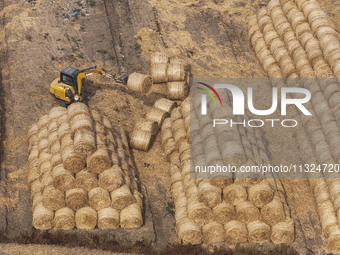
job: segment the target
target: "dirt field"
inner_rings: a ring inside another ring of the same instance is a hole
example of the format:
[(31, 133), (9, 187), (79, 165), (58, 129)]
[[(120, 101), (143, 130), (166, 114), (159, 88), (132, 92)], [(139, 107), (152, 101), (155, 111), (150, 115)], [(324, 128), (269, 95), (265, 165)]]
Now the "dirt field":
[[(247, 38), (247, 17), (269, 1), (265, 0), (248, 1), (206, 0), (169, 1), (165, 0), (91, 0), (87, 1), (65, 0), (0, 0), (0, 136), (0, 242), (24, 244), (19, 246), (7, 244), (1, 247), (0, 254), (46, 254), (46, 247), (39, 245), (54, 245), (87, 248), (66, 249), (69, 254), (107, 254), (99, 252), (91, 252), (86, 249), (101, 249), (114, 252), (191, 254), (206, 252), (200, 247), (183, 247), (177, 244), (174, 217), (169, 211), (168, 164), (162, 154), (159, 136), (148, 153), (133, 150), (133, 154), (139, 171), (138, 176), (145, 199), (145, 224), (139, 231), (120, 230), (110, 231), (40, 231), (33, 229), (30, 195), (26, 182), (28, 169), (26, 163), (28, 155), (26, 136), (29, 127), (59, 102), (49, 94), (49, 83), (59, 75), (59, 71), (69, 65), (80, 69), (98, 65), (114, 72), (134, 72), (149, 73), (148, 57), (152, 51), (165, 50), (171, 55), (185, 58), (192, 65), (192, 72), (195, 77), (265, 77), (264, 73), (253, 52)], [(281, 179), (296, 227), (296, 238), (292, 247), (263, 245), (232, 247), (235, 254), (326, 254), (322, 247), (321, 230), (314, 199), (307, 180), (295, 179)], [(104, 78), (87, 79), (85, 91), (89, 99), (89, 106), (99, 110), (110, 118), (113, 123), (121, 125), (130, 133), (136, 119), (143, 116), (156, 99), (164, 96), (164, 87), (157, 85), (147, 96), (135, 93)], [(290, 161), (299, 162), (294, 136), (282, 130), (265, 130), (266, 139), (274, 142), (269, 145), (273, 164)], [(319, 1), (339, 28), (340, 26), (340, 5), (338, 0)], [(65, 254), (66, 248), (52, 246), (53, 254)], [(75, 11), (81, 12), (75, 18), (65, 19), (66, 15)], [(280, 153), (280, 147), (287, 151), (284, 159)], [(227, 247), (221, 254), (233, 252)], [(35, 246), (27, 244), (40, 244)]]

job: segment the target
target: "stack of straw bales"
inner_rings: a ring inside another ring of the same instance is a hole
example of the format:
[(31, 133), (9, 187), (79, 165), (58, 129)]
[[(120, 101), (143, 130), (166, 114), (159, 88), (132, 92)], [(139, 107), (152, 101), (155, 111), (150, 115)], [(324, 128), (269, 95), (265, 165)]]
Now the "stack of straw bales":
[(133, 130), (130, 143), (132, 147), (139, 150), (148, 151), (150, 148), (152, 141), (157, 134), (165, 119), (169, 117), (173, 109), (177, 106), (176, 102), (165, 98), (161, 98), (156, 101), (154, 105), (147, 113), (145, 118), (142, 118), (137, 121)]
[[(305, 163), (334, 164), (340, 160), (340, 152), (338, 148), (340, 143), (340, 131), (338, 118), (340, 101), (339, 84), (336, 78), (340, 77), (340, 39), (335, 27), (316, 0), (271, 0), (266, 7), (262, 8), (257, 14), (249, 19), (249, 38), (259, 60), (270, 78), (328, 78), (321, 80), (315, 80), (306, 84), (306, 88), (310, 90), (312, 94), (311, 102), (305, 105), (314, 117), (310, 118), (302, 118), (296, 110), (293, 115), (304, 128), (296, 133), (300, 148), (303, 152), (302, 159)], [(340, 212), (337, 197), (339, 183), (339, 174), (324, 173), (319, 179), (310, 179), (311, 188), (314, 192), (317, 204), (326, 247), (331, 252), (340, 252), (340, 233), (339, 229), (340, 219), (336, 219)], [(294, 84), (286, 84), (290, 86)]]
[(166, 53), (162, 52), (155, 52), (151, 54), (150, 64), (151, 68), (151, 75), (154, 84), (167, 83), (168, 95), (169, 99), (176, 100), (182, 100), (186, 98), (188, 94), (189, 90), (189, 84), (190, 74), (188, 70), (189, 68), (183, 59), (175, 58), (169, 58)]
[(51, 109), (50, 113), (41, 117), (37, 124), (33, 124), (28, 132), (29, 150), (29, 157), (28, 161), (30, 170), (28, 177), (28, 182), (31, 191), (33, 218), (33, 226), (38, 229), (71, 229), (75, 227), (79, 229), (93, 229), (97, 226), (102, 229), (131, 228), (139, 228), (143, 225), (141, 196), (138, 191), (134, 176), (134, 163), (130, 154), (127, 138), (124, 130), (117, 126), (113, 126), (108, 118), (99, 114), (96, 110), (91, 110), (83, 103), (73, 103), (68, 109), (57, 107)]
[[(265, 154), (257, 159), (268, 160), (264, 142), (261, 135), (254, 132), (253, 136), (249, 136), (241, 130), (222, 130), (216, 129), (212, 132), (204, 126), (208, 125), (203, 118), (199, 119), (195, 116), (195, 112), (190, 112), (190, 99), (186, 98), (179, 107), (174, 109), (170, 117), (166, 119), (161, 129), (163, 151), (170, 164), (170, 189), (175, 208), (176, 229), (179, 241), (184, 244), (197, 244), (202, 243), (210, 245), (214, 245), (223, 243), (232, 244), (251, 242), (258, 243), (273, 241), (275, 243), (291, 243), (294, 239), (294, 224), (290, 217), (290, 213), (286, 201), (281, 198), (273, 181), (257, 179), (248, 180), (231, 175), (218, 176), (212, 179), (206, 178), (195, 178), (196, 173), (190, 171), (190, 165), (225, 165), (229, 163), (234, 164), (244, 164), (253, 159), (253, 151), (256, 146), (258, 154)], [(223, 141), (229, 145), (223, 147), (224, 143), (219, 144), (215, 137), (223, 137)], [(247, 141), (249, 154), (245, 153), (245, 146), (241, 141)], [(192, 144), (192, 153), (190, 158), (190, 139)]]

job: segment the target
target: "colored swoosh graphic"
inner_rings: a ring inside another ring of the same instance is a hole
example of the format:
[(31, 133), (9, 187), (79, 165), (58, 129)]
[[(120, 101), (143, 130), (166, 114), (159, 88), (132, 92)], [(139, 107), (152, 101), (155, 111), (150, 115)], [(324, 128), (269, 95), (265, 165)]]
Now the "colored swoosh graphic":
[(211, 86), (202, 82), (197, 82), (200, 84), (207, 87), (215, 93), (215, 94), (218, 98), (220, 102), (220, 103), (222, 107), (222, 101), (219, 95), (215, 89)]
[(199, 87), (196, 88), (204, 91), (208, 94), (210, 95), (210, 96), (213, 100), (216, 106), (216, 104), (217, 104), (215, 99), (211, 93), (207, 90), (203, 88)]

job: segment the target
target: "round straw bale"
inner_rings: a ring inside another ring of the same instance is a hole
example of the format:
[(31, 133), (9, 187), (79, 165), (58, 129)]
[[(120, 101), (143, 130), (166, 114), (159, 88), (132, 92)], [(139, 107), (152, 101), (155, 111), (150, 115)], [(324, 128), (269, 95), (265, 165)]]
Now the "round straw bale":
[(43, 193), (43, 205), (48, 209), (54, 210), (54, 211), (64, 207), (65, 205), (65, 203), (64, 192), (61, 191), (57, 189), (52, 185), (48, 185), (50, 186), (45, 187)]
[(69, 135), (69, 137), (72, 141), (72, 139), (70, 135), (70, 128), (68, 123), (66, 121), (65, 123), (61, 123), (61, 124), (58, 129), (57, 132), (60, 142), (65, 137), (63, 136)]
[(235, 206), (240, 204), (246, 201), (247, 199), (247, 193), (246, 189), (242, 186), (237, 184), (231, 184), (223, 189), (223, 196), (225, 201)]
[(57, 132), (58, 128), (57, 122), (55, 121), (51, 121), (50, 123), (49, 121), (48, 127), (47, 129), (49, 133), (56, 132)]
[(165, 154), (168, 160), (169, 160), (171, 153), (175, 151), (176, 147), (174, 140), (174, 139), (170, 138), (172, 139), (168, 139), (162, 147)]
[(83, 155), (89, 156), (90, 155), (94, 152), (96, 148), (95, 141), (95, 137), (93, 132), (88, 130), (78, 130), (75, 132), (74, 139), (74, 143), (75, 151)]
[(260, 212), (258, 208), (248, 201), (246, 201), (236, 206), (236, 215), (237, 220), (243, 222), (247, 224), (253, 221), (261, 219), (260, 218)]
[(34, 181), (38, 179), (40, 177), (40, 173), (38, 160), (34, 161), (32, 161), (34, 162), (30, 164), (30, 167), (28, 177), (28, 184), (30, 184)]
[(214, 207), (213, 209), (213, 213), (214, 219), (218, 222), (222, 224), (228, 223), (230, 221), (234, 219), (235, 215), (235, 211), (233, 206), (225, 202), (222, 202)]
[(91, 111), (90, 109), (90, 114), (94, 121), (100, 123), (102, 123), (102, 118), (100, 113), (98, 113), (100, 112), (94, 109), (92, 109)]
[(140, 119), (140, 120), (136, 122), (134, 129), (140, 130), (151, 133), (152, 135), (156, 135), (157, 134), (159, 129), (158, 124), (158, 123), (152, 120), (142, 119)]
[(110, 197), (110, 195), (108, 191), (100, 187), (96, 187), (96, 188), (91, 189), (88, 194), (89, 198), (89, 203), (91, 207), (97, 211), (99, 211), (105, 208), (111, 207), (110, 206), (111, 202)]
[(284, 243), (285, 244), (291, 243), (294, 241), (295, 237), (294, 225), (294, 221), (290, 219), (288, 219), (288, 220), (280, 222), (272, 226), (272, 228), (271, 239), (273, 243), (278, 244)]
[(170, 118), (166, 118), (163, 122), (163, 124), (161, 128), (161, 130), (162, 132), (167, 129), (171, 129), (172, 123), (171, 124), (171, 120)]
[(120, 223), (121, 227), (125, 229), (130, 229), (139, 228), (143, 225), (142, 211), (140, 207), (137, 203), (135, 203), (128, 206), (123, 209), (122, 210), (120, 214)]
[(87, 169), (95, 173), (100, 173), (107, 169), (109, 169), (111, 166), (111, 162), (110, 157), (108, 151), (105, 147), (101, 147), (103, 148), (100, 148), (90, 156), (87, 159)]
[(110, 120), (107, 116), (103, 116), (102, 118), (102, 122), (105, 128), (107, 129), (111, 129), (112, 128), (112, 124)]
[(189, 91), (189, 88), (186, 82), (184, 81), (181, 81), (177, 82), (168, 82), (167, 85), (168, 91), (168, 95), (169, 99), (176, 100), (181, 100), (185, 99), (188, 95)]
[(169, 59), (168, 55), (164, 52), (155, 52), (151, 53), (151, 55), (150, 60), (151, 64), (168, 63)]
[(50, 110), (49, 115), (49, 121), (55, 121), (62, 115), (67, 113), (67, 109), (63, 107), (57, 106), (59, 107), (55, 107)]
[(154, 105), (155, 108), (169, 113), (170, 115), (172, 111), (177, 105), (177, 103), (168, 99), (164, 98), (161, 98), (157, 100)]
[(175, 120), (172, 124), (171, 128), (173, 132), (175, 132), (179, 129), (183, 127), (184, 127), (185, 123), (184, 125), (184, 119), (180, 118), (180, 119)]
[(51, 159), (51, 167), (52, 169), (56, 166), (63, 163), (62, 158), (60, 153), (59, 152), (54, 154), (53, 155)]
[(132, 194), (128, 186), (126, 185), (122, 185), (122, 186), (115, 190), (111, 192), (112, 207), (116, 209), (120, 210), (124, 208), (133, 203), (134, 203), (134, 199)]
[(269, 183), (265, 181), (263, 181), (259, 183), (254, 185), (255, 186), (250, 187), (248, 191), (249, 195), (249, 199), (253, 204), (259, 208), (261, 208), (272, 201), (274, 193), (274, 192)]
[(173, 123), (177, 120), (181, 118), (183, 118), (182, 114), (180, 110), (180, 107), (176, 107), (178, 108), (175, 108), (172, 112), (170, 116), (171, 123)]
[(144, 131), (140, 130), (134, 130), (132, 133), (130, 143), (131, 147), (132, 147), (139, 150), (148, 151), (150, 147), (151, 144), (152, 134), (149, 132)]
[(39, 128), (37, 124), (33, 124), (29, 129), (27, 136), (29, 140), (30, 138), (31, 137), (38, 134), (39, 132)]
[(330, 236), (327, 240), (327, 245), (326, 245), (328, 253), (329, 252), (331, 252), (337, 254), (340, 252), (340, 231), (339, 227), (336, 227)]
[(30, 188), (31, 190), (31, 196), (34, 196), (42, 193), (42, 188), (43, 186), (40, 180), (41, 179), (36, 179), (38, 180), (33, 181)]
[(181, 141), (187, 139), (187, 135), (186, 131), (184, 127), (182, 127), (175, 131), (173, 135), (174, 136), (174, 140), (176, 145), (178, 146)]
[(218, 204), (221, 203), (221, 193), (222, 195), (221, 189), (211, 184), (206, 182), (201, 182), (198, 188), (200, 198), (202, 202), (206, 203), (209, 207), (213, 208), (214, 207)]
[(54, 223), (54, 228), (57, 229), (66, 230), (70, 230), (74, 228), (75, 224), (75, 214), (73, 210), (67, 207), (65, 207), (60, 209), (55, 212)]
[(120, 219), (120, 215), (118, 210), (114, 209), (109, 207), (110, 208), (105, 208), (99, 211), (98, 214), (98, 227), (101, 229), (116, 229), (119, 227)]
[(43, 115), (39, 120), (37, 124), (38, 124), (40, 130), (44, 128), (47, 128), (48, 123), (49, 119), (49, 115)]
[(54, 214), (53, 210), (48, 209), (44, 207), (42, 203), (38, 203), (35, 207), (33, 213), (33, 224), (34, 228), (38, 229), (43, 230), (51, 229), (53, 226), (53, 220)]
[(87, 105), (83, 103), (79, 102), (78, 102), (70, 105), (67, 109), (67, 114), (69, 122), (73, 117), (74, 117), (78, 115), (84, 114), (90, 116), (90, 112)]
[(224, 242), (225, 234), (223, 226), (221, 223), (214, 221), (212, 221), (202, 227), (203, 242), (207, 244), (213, 244), (222, 243)]
[(180, 243), (187, 245), (189, 244), (194, 245), (200, 244), (202, 240), (202, 236), (201, 231), (199, 225), (194, 222), (188, 218), (183, 218), (177, 225), (176, 227), (178, 236)]
[(40, 193), (38, 193), (33, 196), (32, 197), (32, 212), (33, 212), (37, 204), (38, 205), (40, 203), (42, 204), (43, 199), (43, 195)]
[(158, 64), (153, 64), (151, 65), (151, 69), (150, 71), (152, 79), (154, 84), (163, 83), (168, 81), (167, 71), (168, 69), (168, 64), (164, 63), (160, 63)]
[(69, 124), (72, 135), (78, 130), (86, 130), (93, 131), (93, 122), (89, 114), (80, 114), (79, 115), (75, 115), (69, 122)]
[(42, 186), (42, 190), (43, 189), (48, 186), (51, 185), (53, 185), (53, 177), (51, 176), (51, 172), (44, 172), (40, 177), (41, 182)]
[(239, 221), (233, 220), (224, 225), (225, 233), (225, 237), (226, 243), (230, 244), (234, 244), (245, 243), (248, 241), (248, 233), (247, 229), (246, 224)]
[(247, 226), (249, 234), (249, 242), (254, 243), (260, 243), (269, 242), (270, 240), (271, 234), (271, 230), (269, 225), (259, 220), (255, 221), (253, 221), (248, 224)]
[(67, 114), (61, 114), (57, 119), (57, 124), (59, 128), (60, 126), (60, 125), (64, 123), (68, 123), (68, 121)]
[(47, 152), (48, 154), (49, 150), (49, 144), (48, 139), (44, 139), (46, 138), (42, 139), (41, 139), (38, 144), (38, 145), (39, 152)]
[(74, 188), (67, 191), (66, 192), (65, 197), (66, 205), (73, 210), (77, 210), (88, 205), (88, 199), (87, 192), (84, 190), (80, 188)]
[(335, 212), (331, 201), (327, 200), (329, 201), (326, 201), (320, 205), (319, 206), (319, 214), (322, 228), (323, 232), (323, 235), (326, 239), (329, 238), (331, 232), (334, 227), (337, 226), (337, 220)]
[(206, 205), (203, 203), (196, 201), (189, 201), (188, 206), (188, 212), (189, 218), (200, 224), (204, 224), (210, 221), (211, 220), (212, 212), (210, 208)]
[(62, 191), (65, 191), (74, 187), (74, 183), (75, 179), (73, 174), (69, 171), (64, 168), (62, 163), (53, 168), (53, 173), (52, 171), (53, 177), (53, 183), (56, 188)]
[(180, 154), (180, 161), (183, 162), (189, 160), (190, 160), (191, 152), (190, 154), (190, 149), (189, 149), (185, 151)]
[(77, 188), (81, 188), (85, 190), (86, 191), (88, 191), (96, 187), (97, 187), (98, 183), (97, 176), (96, 174), (86, 169), (84, 169), (80, 171), (76, 174), (75, 183), (75, 185)]
[(153, 81), (152, 80), (151, 76), (134, 72), (135, 73), (130, 74), (128, 79), (127, 86), (131, 91), (139, 92), (140, 93), (147, 93), (150, 89)]
[(39, 157), (39, 150), (38, 146), (33, 146), (29, 156), (28, 161), (30, 164), (33, 161), (37, 160)]
[(168, 67), (167, 72), (168, 80), (169, 82), (180, 81), (184, 81), (185, 79), (185, 70), (184, 65), (180, 64), (169, 64)]
[(161, 137), (161, 141), (163, 145), (169, 140), (167, 139), (172, 139), (173, 137), (173, 133), (171, 128), (167, 128), (167, 129), (162, 130)]
[(172, 152), (169, 156), (169, 161), (171, 164), (178, 165), (180, 164), (179, 154), (176, 150)]
[(266, 205), (262, 207), (261, 212), (261, 217), (264, 222), (272, 226), (280, 222), (284, 221), (285, 217), (285, 214), (282, 202), (280, 200), (278, 197), (276, 197), (271, 202)]
[(74, 151), (74, 146), (67, 146), (69, 147), (65, 147), (62, 151), (62, 156), (63, 164), (65, 169), (71, 171), (71, 172), (76, 173), (85, 168), (85, 164), (86, 162), (84, 156)]
[(169, 113), (165, 111), (158, 109), (157, 109), (153, 107), (148, 111), (146, 115), (146, 119), (149, 120), (156, 122), (157, 122), (158, 126), (160, 127), (162, 124), (164, 120), (164, 119), (169, 117)]
[(76, 227), (79, 229), (83, 229), (90, 230), (95, 228), (97, 223), (97, 212), (93, 209), (90, 207), (84, 207), (76, 211), (75, 220)]
[(120, 187), (123, 183), (123, 174), (122, 170), (119, 166), (115, 165), (111, 167), (111, 168), (104, 171), (99, 174), (99, 186), (106, 190), (110, 192)]

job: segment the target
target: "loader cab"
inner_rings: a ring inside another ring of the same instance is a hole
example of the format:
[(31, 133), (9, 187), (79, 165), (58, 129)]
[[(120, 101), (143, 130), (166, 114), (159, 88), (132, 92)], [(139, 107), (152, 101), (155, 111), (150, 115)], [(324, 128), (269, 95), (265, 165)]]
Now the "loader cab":
[(69, 66), (68, 67), (61, 71), (60, 76), (60, 81), (63, 83), (73, 87), (74, 91), (78, 92), (77, 83), (77, 79), (79, 71), (79, 69)]

